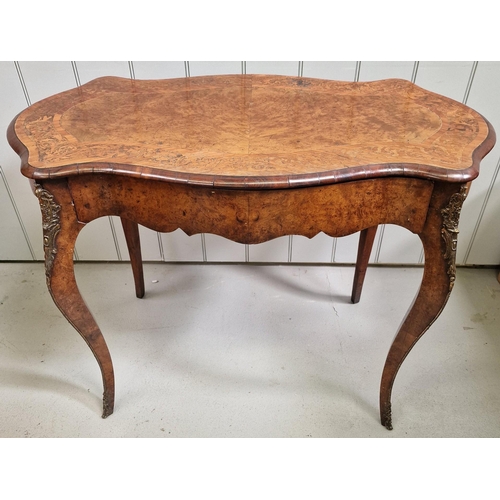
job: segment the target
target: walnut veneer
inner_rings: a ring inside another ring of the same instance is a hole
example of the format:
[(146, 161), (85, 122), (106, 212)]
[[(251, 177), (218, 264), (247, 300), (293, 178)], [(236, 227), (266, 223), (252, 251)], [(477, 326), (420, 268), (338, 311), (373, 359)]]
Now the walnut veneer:
[(114, 378), (111, 358), (102, 334), (78, 290), (73, 270), (73, 250), (79, 230), (96, 218), (112, 214), (121, 217), (131, 259), (138, 298), (145, 295), (138, 224), (166, 233), (180, 228), (188, 234), (211, 232), (241, 243), (255, 244), (291, 233), (311, 237), (322, 231), (334, 238), (362, 231), (351, 301), (358, 302), (377, 225), (397, 224), (420, 236), (426, 254), (422, 285), (390, 348), (383, 371), (380, 393), (381, 423), (391, 429), (391, 391), (398, 369), (411, 349), (442, 311), (455, 281), (455, 260), (459, 215), (471, 181), (479, 174), (479, 163), (495, 144), (494, 129), (481, 115), (466, 106), (400, 79), (358, 83), (262, 75), (232, 75), (162, 80), (134, 80), (104, 77), (33, 104), (15, 118), (8, 129), (8, 141), (20, 156), (22, 173), (32, 180), (42, 211), (47, 284), (55, 303), (90, 346), (101, 368), (104, 386), (104, 418), (114, 411)]

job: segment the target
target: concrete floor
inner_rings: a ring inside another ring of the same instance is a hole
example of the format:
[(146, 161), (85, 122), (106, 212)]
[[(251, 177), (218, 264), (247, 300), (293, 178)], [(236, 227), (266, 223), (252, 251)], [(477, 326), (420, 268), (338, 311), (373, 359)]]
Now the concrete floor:
[(379, 424), (378, 395), (381, 372), (390, 343), (418, 287), (422, 272), (421, 268), (369, 268), (360, 304), (349, 303), (353, 267), (145, 264), (146, 298), (137, 300), (128, 263), (77, 263), (76, 271), (80, 289), (104, 334), (114, 362), (117, 391), (115, 413), (105, 420), (100, 418), (102, 386), (98, 365), (86, 344), (61, 315), (46, 290), (42, 263), (1, 263), (0, 272), (0, 437), (500, 437), (500, 287), (493, 269), (458, 269), (456, 286), (444, 312), (409, 355), (397, 377), (393, 392), (393, 431), (388, 431)]

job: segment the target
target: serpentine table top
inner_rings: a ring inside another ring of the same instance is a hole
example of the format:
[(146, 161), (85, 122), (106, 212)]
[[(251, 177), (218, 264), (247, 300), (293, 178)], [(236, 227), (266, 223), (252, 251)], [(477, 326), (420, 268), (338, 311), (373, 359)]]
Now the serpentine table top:
[(126, 174), (147, 179), (236, 187), (276, 188), (333, 183), (376, 176), (412, 176), (456, 182), (470, 181), (478, 175), (478, 162), (492, 142), (487, 140), (492, 128), (477, 112), (455, 101), (426, 91), (407, 81), (398, 79), (359, 83), (260, 75), (231, 75), (163, 80), (132, 80), (113, 77), (104, 77), (34, 104), (19, 116), (15, 124), (15, 134), (24, 147), (22, 173), (28, 177), (42, 179), (96, 172)]

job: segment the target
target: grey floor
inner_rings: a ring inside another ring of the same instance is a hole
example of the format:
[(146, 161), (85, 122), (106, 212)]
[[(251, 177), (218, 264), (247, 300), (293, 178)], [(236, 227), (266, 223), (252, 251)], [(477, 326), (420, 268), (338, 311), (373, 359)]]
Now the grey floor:
[(76, 264), (79, 287), (104, 334), (114, 361), (117, 391), (115, 413), (105, 420), (100, 417), (102, 387), (98, 365), (85, 343), (58, 311), (46, 290), (42, 263), (1, 263), (0, 276), (0, 437), (395, 437), (500, 437), (500, 287), (493, 269), (459, 269), (455, 288), (444, 312), (409, 355), (399, 373), (393, 391), (393, 431), (388, 431), (379, 424), (378, 407), (379, 380), (389, 345), (417, 289), (423, 271), (419, 268), (369, 267), (361, 302), (353, 306), (349, 301), (353, 267), (145, 264), (146, 298), (136, 299), (128, 263)]

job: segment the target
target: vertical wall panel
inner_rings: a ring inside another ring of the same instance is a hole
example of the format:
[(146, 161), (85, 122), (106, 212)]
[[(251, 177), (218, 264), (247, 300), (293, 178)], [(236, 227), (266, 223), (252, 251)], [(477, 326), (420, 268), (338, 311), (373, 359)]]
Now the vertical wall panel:
[(496, 175), (492, 190), (485, 208), (484, 212), (481, 217), (479, 226), (474, 238), (467, 261), (469, 263), (488, 265), (500, 265), (500, 178), (497, 165)]
[(77, 61), (75, 63), (80, 82), (82, 85), (96, 78), (104, 76), (114, 76), (126, 78), (130, 78), (131, 76), (128, 63), (126, 61), (112, 62), (98, 61), (100, 62), (91, 62), (87, 61), (81, 62)]
[(76, 87), (76, 82), (71, 63), (69, 62), (23, 62), (18, 63), (32, 104), (57, 93)]
[(438, 62), (434, 61), (430, 62), (421, 61), (418, 66), (418, 70), (415, 81), (416, 84), (426, 89), (440, 94), (461, 102), (463, 101), (473, 66), (473, 61)]
[(133, 61), (133, 68), (136, 79), (157, 79), (176, 78), (185, 77), (185, 67), (183, 61), (164, 62), (146, 61)]
[(326, 263), (331, 262), (333, 249), (334, 238), (322, 233), (319, 234), (310, 239), (303, 236), (294, 236), (293, 239), (291, 262), (324, 262)]
[(17, 260), (31, 260), (32, 258), (29, 247), (24, 235), (6, 186), (0, 165), (0, 260), (16, 259)]
[(280, 263), (288, 261), (289, 251), (289, 242), (290, 240), (288, 236), (280, 237), (267, 242), (253, 245), (249, 245), (249, 262), (275, 262)]
[(311, 62), (305, 61), (303, 64), (303, 72), (302, 76), (307, 77), (348, 81), (354, 81), (355, 75), (356, 63), (355, 61), (349, 62)]
[(414, 62), (410, 61), (403, 61), (399, 62), (395, 61), (384, 61), (380, 62), (370, 61), (362, 61), (360, 66), (359, 81), (369, 81), (392, 78), (401, 78), (410, 80), (413, 72)]
[[(335, 251), (333, 256), (334, 262), (339, 263), (355, 263), (356, 259), (359, 240), (359, 232), (354, 234), (339, 238), (336, 238)], [(374, 257), (376, 243), (375, 242), (370, 261), (373, 261)], [(376, 241), (379, 236), (379, 232), (377, 232)]]
[(164, 254), (164, 260), (167, 262), (182, 262), (191, 261), (196, 262), (204, 260), (202, 246), (202, 238), (199, 234), (190, 236), (186, 235), (182, 230), (178, 229), (170, 233), (162, 233), (161, 238)]
[(299, 66), (299, 61), (274, 61), (276, 62), (268, 61), (246, 61), (246, 74), (270, 74), (294, 76), (298, 76)]
[(211, 62), (207, 61), (190, 61), (189, 64), (190, 76), (216, 75), (231, 74), (240, 74), (242, 71), (242, 63), (238, 61)]
[(375, 240), (374, 246), (371, 257), (371, 262), (386, 263), (409, 264), (418, 264), (422, 255), (423, 247), (420, 238), (406, 229), (397, 225), (387, 224), (379, 227), (379, 236), (383, 227), (383, 238), (381, 242), (379, 252), (377, 257), (377, 245), (378, 239)]
[[(500, 62), (479, 62), (474, 77), (468, 98), (467, 104), (482, 114), (491, 122), (497, 133), (497, 144), (490, 154), (482, 161), (479, 176), (472, 184), (469, 195), (464, 204), (459, 228), (460, 232), (458, 243), (457, 256), (458, 263), (479, 264), (499, 264), (498, 257), (499, 238), (500, 228), (499, 224), (500, 216), (494, 211), (498, 206), (498, 200), (500, 196), (500, 187), (498, 180), (493, 186), (483, 218), (481, 216), (485, 199), (497, 170), (500, 152)], [(476, 226), (479, 221), (480, 224), (476, 234)]]
[[(43, 259), (43, 247), (40, 209), (36, 198), (33, 194), (28, 180), (20, 172), (20, 158), (11, 148), (7, 142), (6, 133), (7, 127), (15, 116), (28, 106), (14, 62), (0, 62), (0, 130), (0, 163), (6, 183), (7, 182), (15, 202), (36, 259)], [(7, 192), (6, 186), (2, 178), (2, 197), (0, 217), (0, 239), (9, 240), (12, 231), (12, 241), (2, 243), (1, 259), (14, 260), (22, 258), (31, 259), (31, 251), (26, 256), (26, 251), (29, 247)]]
[(108, 217), (101, 217), (87, 224), (83, 229), (78, 236), (76, 244), (76, 249), (79, 260), (100, 260), (109, 261), (118, 260), (118, 255)]
[(215, 234), (205, 234), (206, 258), (207, 262), (245, 262), (245, 245), (240, 243), (236, 243)]

